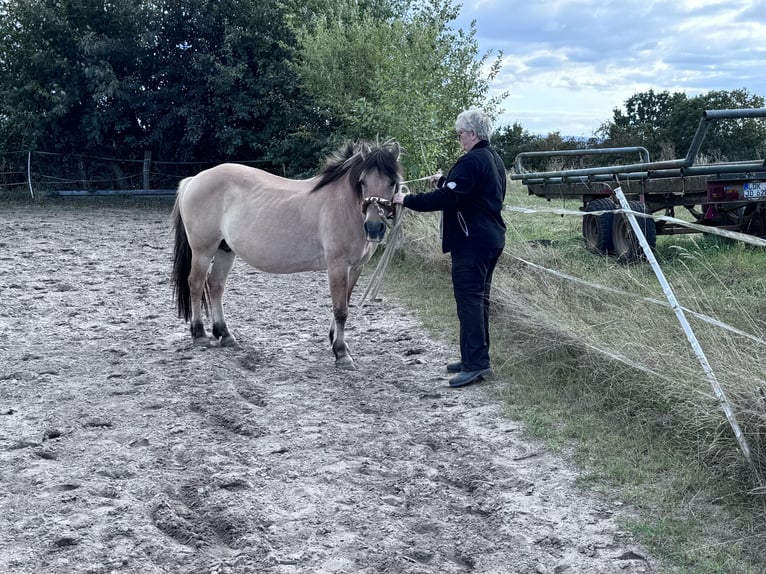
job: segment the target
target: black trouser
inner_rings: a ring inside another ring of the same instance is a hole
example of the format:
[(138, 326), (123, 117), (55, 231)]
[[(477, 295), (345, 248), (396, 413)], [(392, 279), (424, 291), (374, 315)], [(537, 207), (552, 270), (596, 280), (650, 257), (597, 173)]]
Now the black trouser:
[(490, 342), (489, 331), (489, 312), (491, 283), (494, 269), (503, 249), (464, 250), (452, 250), (452, 281), (460, 328), (460, 340), (461, 358), (464, 372), (490, 368), (489, 349)]

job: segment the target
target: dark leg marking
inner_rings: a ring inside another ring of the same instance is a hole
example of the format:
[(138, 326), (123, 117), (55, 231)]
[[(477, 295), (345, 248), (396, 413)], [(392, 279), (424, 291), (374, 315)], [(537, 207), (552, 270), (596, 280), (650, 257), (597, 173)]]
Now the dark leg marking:
[(213, 324), (213, 335), (216, 339), (220, 340), (221, 346), (236, 346), (237, 342), (234, 336), (230, 332), (225, 322), (217, 322)]

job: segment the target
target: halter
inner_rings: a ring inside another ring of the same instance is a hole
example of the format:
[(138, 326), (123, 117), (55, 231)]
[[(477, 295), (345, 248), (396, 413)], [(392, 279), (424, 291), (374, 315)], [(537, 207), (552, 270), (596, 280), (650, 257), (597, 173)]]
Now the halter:
[(373, 204), (376, 208), (379, 214), (382, 218), (391, 219), (395, 216), (395, 206), (391, 201), (381, 197), (374, 196), (363, 199), (361, 206), (363, 213), (366, 213), (367, 209)]

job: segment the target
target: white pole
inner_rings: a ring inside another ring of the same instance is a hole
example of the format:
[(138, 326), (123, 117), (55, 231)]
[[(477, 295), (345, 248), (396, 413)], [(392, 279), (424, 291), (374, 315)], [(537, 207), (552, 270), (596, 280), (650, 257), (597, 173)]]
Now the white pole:
[(28, 163), (27, 167), (28, 183), (30, 193), (33, 199), (34, 199), (34, 194), (31, 181), (31, 161), (32, 151), (28, 152)]
[[(682, 327), (693, 350), (699, 361), (723, 410), (747, 461), (755, 470), (747, 441), (740, 428), (733, 410), (724, 391), (721, 387), (685, 315), (663, 273), (630, 207), (621, 187), (617, 187), (614, 191), (638, 241), (642, 248), (645, 255), (661, 285), (669, 303)], [(756, 472), (759, 482), (762, 483), (760, 475)]]

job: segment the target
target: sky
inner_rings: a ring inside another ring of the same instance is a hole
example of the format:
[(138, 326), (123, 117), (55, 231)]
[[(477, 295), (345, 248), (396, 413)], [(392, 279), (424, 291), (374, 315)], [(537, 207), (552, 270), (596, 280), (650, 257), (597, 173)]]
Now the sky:
[(634, 95), (652, 90), (656, 92), (682, 92), (692, 97), (715, 90), (745, 89), (752, 95), (766, 96), (766, 0), (457, 0), (462, 6), (460, 15), (452, 27), (467, 30), (474, 20), (480, 54), (491, 52), (490, 60), (503, 51), (503, 67), (491, 85), (490, 95), (509, 92), (501, 106), (505, 111), (496, 120), (496, 127), (518, 123), (530, 133), (544, 136), (553, 131), (571, 137), (589, 137)]

